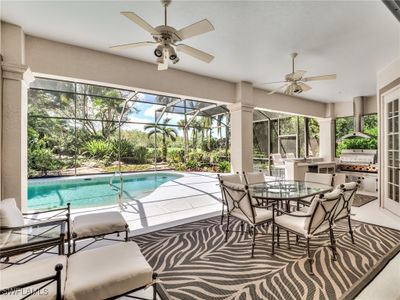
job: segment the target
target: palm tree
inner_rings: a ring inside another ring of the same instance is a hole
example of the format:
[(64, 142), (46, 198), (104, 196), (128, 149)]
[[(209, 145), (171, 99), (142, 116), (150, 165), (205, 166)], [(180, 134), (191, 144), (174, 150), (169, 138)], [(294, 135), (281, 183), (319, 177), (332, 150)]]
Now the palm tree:
[[(159, 125), (153, 124), (155, 125), (147, 125), (143, 128), (149, 131), (147, 135), (149, 138), (154, 135), (156, 139), (158, 134), (162, 136), (162, 157), (163, 161), (167, 161), (167, 139), (169, 139), (175, 142), (178, 135), (177, 130), (174, 128), (168, 127), (164, 125)], [(171, 119), (169, 118), (165, 118), (164, 124), (168, 124)]]
[(198, 134), (202, 128), (202, 127), (199, 121), (197, 120), (192, 120), (190, 124), (190, 126), (192, 129), (192, 146), (193, 150), (196, 150), (197, 148)]
[(180, 126), (182, 128), (184, 136), (184, 143), (185, 161), (186, 161), (188, 156), (189, 148), (189, 134), (187, 126), (187, 122), (186, 118), (178, 121), (178, 126)]

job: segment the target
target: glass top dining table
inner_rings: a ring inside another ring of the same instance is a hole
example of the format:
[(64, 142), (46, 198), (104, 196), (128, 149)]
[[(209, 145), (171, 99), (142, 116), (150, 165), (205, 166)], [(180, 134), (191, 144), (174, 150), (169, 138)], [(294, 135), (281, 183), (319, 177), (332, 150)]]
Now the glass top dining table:
[(332, 186), (316, 183), (303, 181), (293, 180), (280, 180), (276, 181), (270, 181), (249, 185), (249, 189), (251, 192), (253, 197), (262, 199), (271, 200), (297, 200), (321, 194), (323, 194), (332, 190)]

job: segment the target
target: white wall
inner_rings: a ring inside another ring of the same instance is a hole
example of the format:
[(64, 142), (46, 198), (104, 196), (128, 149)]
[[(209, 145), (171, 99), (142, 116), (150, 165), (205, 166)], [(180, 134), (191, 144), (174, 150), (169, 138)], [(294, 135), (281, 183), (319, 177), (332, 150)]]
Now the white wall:
[[(338, 102), (334, 103), (334, 117), (340, 117), (351, 116), (354, 114), (353, 110), (353, 106), (352, 99), (349, 99), (349, 101), (343, 102)], [(377, 99), (376, 95), (372, 95), (374, 96), (367, 96), (363, 99), (364, 107), (364, 114), (368, 114), (377, 113)]]
[[(34, 73), (49, 74), (57, 76), (117, 85), (157, 93), (169, 94), (175, 96), (188, 97), (196, 99), (230, 104), (236, 102), (237, 94), (235, 83), (199, 75), (192, 73), (171, 69), (161, 72), (157, 70), (156, 65), (132, 59), (48, 40), (27, 35), (26, 40), (26, 61)], [(316, 117), (324, 117), (325, 103), (283, 95), (267, 95), (267, 91), (259, 89), (254, 89), (254, 99), (247, 99), (251, 104), (261, 108)]]

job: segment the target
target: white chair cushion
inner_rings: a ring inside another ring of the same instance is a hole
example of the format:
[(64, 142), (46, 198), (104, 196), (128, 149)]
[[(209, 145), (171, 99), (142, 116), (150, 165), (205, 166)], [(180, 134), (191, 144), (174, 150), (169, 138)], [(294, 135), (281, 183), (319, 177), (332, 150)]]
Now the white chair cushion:
[[(254, 208), (255, 216), (255, 224), (261, 223), (270, 220), (272, 220), (272, 214), (273, 214), (271, 210), (260, 208)], [(249, 223), (251, 223), (251, 219), (250, 221), (240, 210), (233, 210), (231, 214), (236, 217), (240, 219)]]
[(261, 172), (246, 172), (244, 175), (246, 179), (247, 184), (252, 184), (263, 183), (265, 182), (265, 178), (263, 173)]
[(225, 183), (242, 184), (242, 180), (240, 175), (238, 174), (220, 174), (219, 177), (219, 179), (223, 181)]
[(147, 262), (136, 243), (132, 242), (121, 242), (121, 243), (76, 253), (70, 256), (68, 261), (67, 278), (65, 289), (64, 300), (70, 300), (83, 299), (87, 300), (104, 299), (122, 294), (151, 283), (152, 279), (153, 270)]
[(85, 215), (81, 215), (74, 218), (72, 225), (73, 230), (72, 230), (74, 237), (81, 238), (106, 234), (107, 234), (119, 231), (124, 231), (127, 224), (121, 213), (117, 212), (106, 212), (102, 213), (93, 213)]
[[(23, 264), (10, 267), (1, 271), (0, 281), (2, 290), (3, 289), (11, 287), (31, 281), (46, 277), (56, 275), (55, 267), (58, 263), (64, 266), (61, 272), (61, 291), (63, 291), (65, 285), (67, 260), (66, 256), (58, 256), (54, 255), (47, 258), (30, 261)], [(50, 284), (44, 289), (27, 299), (56, 299), (56, 281)], [(5, 299), (9, 300), (14, 299), (20, 299), (27, 294), (28, 291), (32, 291), (43, 285), (43, 282), (35, 285), (27, 287), (17, 293), (17, 292), (6, 295), (1, 295), (1, 299)]]
[(1, 227), (14, 227), (23, 226), (24, 224), (24, 219), (22, 213), (16, 205), (15, 199), (11, 198), (10, 198), (0, 201), (0, 223)]
[[(302, 235), (305, 236), (307, 235), (307, 232), (305, 228), (305, 224), (309, 217), (296, 217), (288, 215), (283, 214), (283, 215), (275, 217), (275, 223), (289, 229)], [(290, 214), (301, 215), (299, 216), (304, 215), (306, 214), (303, 212), (297, 211)]]

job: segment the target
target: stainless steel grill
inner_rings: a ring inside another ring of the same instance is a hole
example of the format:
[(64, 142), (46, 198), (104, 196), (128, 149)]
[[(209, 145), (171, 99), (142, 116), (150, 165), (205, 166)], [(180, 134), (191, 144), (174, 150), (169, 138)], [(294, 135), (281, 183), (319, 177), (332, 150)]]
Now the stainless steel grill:
[(339, 171), (363, 172), (364, 173), (378, 173), (378, 167), (376, 163), (377, 155), (377, 150), (370, 150), (354, 149), (349, 150), (343, 150), (341, 155), (339, 159), (339, 163), (337, 167)]

